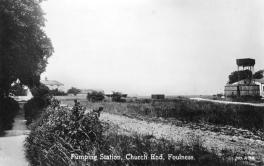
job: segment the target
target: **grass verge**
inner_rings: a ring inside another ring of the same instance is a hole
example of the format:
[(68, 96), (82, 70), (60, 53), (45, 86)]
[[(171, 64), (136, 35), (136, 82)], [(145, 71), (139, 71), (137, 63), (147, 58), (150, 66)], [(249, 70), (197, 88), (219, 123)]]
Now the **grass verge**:
[[(26, 156), (31, 165), (37, 166), (54, 165), (111, 165), (151, 165), (156, 166), (163, 165), (186, 165), (197, 166), (201, 165), (206, 166), (217, 165), (221, 166), (242, 165), (248, 165), (247, 161), (235, 161), (233, 152), (222, 158), (217, 156), (212, 149), (209, 153), (209, 151), (204, 148), (201, 141), (197, 138), (194, 137), (192, 143), (188, 145), (184, 145), (182, 142), (174, 143), (163, 139), (157, 140), (151, 135), (144, 136), (138, 135), (120, 135), (111, 130), (107, 125), (100, 122), (97, 114), (93, 112), (85, 113), (85, 108), (78, 106), (74, 107), (71, 109), (52, 104), (31, 127), (31, 132), (25, 142)], [(143, 160), (135, 159), (135, 158), (131, 160), (131, 156), (141, 156), (145, 154), (149, 157)], [(97, 160), (84, 158), (88, 156), (97, 156)], [(115, 160), (111, 156), (118, 156)], [(157, 157), (151, 158), (152, 154)], [(174, 160), (172, 156), (176, 156)]]

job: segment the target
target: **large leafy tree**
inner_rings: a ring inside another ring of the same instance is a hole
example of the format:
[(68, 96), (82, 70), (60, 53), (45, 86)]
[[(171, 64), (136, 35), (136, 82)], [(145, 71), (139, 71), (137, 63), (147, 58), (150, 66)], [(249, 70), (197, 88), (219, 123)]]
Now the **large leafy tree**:
[(91, 91), (93, 92), (89, 92), (87, 95), (87, 99), (90, 101), (95, 102), (104, 100), (105, 96), (104, 92), (100, 91)]
[(242, 70), (240, 71), (236, 71), (232, 72), (229, 76), (229, 83), (231, 84), (237, 82), (241, 80), (247, 79), (251, 79), (252, 77), (252, 72), (249, 70)]
[(255, 79), (262, 79), (263, 78), (264, 70), (258, 70), (260, 71), (255, 72), (253, 76)]
[(229, 82), (227, 83), (231, 84), (245, 79), (259, 79), (263, 78), (263, 76), (264, 70), (260, 70), (256, 72), (253, 75), (252, 72), (249, 70), (242, 70), (240, 71), (236, 71), (232, 72), (229, 76)]
[(40, 4), (43, 0), (0, 0), (0, 97), (7, 96), (9, 92), (11, 84), (18, 79), (22, 82), (21, 83), (30, 87), (39, 86), (40, 74), (45, 71), (47, 63), (47, 59), (51, 56), (53, 52), (53, 48), (50, 40), (45, 33), (43, 29), (45, 25), (45, 21), (44, 14), (41, 8)]

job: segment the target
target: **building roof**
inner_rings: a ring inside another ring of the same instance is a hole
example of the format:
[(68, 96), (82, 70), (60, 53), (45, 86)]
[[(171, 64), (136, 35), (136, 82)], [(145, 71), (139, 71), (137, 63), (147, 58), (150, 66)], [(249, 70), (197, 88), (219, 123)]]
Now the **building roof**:
[(47, 80), (41, 80), (41, 83), (45, 85), (54, 86), (54, 85), (58, 86), (62, 86), (65, 85), (57, 81), (53, 80), (49, 80), (45, 79)]
[(248, 58), (245, 58), (241, 59), (237, 59), (236, 62), (238, 66), (254, 66), (255, 64), (255, 59)]

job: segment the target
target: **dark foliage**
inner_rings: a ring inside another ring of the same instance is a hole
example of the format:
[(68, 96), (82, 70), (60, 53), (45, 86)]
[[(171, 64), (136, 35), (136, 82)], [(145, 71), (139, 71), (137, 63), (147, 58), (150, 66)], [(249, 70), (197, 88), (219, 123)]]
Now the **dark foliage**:
[(14, 99), (10, 98), (3, 98), (5, 99), (0, 99), (0, 133), (4, 131), (2, 130), (8, 130), (12, 128), (12, 124), (14, 120), (14, 118), (17, 114), (19, 110), (19, 105)]
[(61, 107), (57, 105), (51, 105), (43, 114), (39, 120), (33, 125), (32, 130), (29, 136), (26, 140), (25, 149), (26, 147), (26, 156), (30, 163), (35, 166), (44, 165), (70, 165), (74, 162), (78, 166), (80, 161), (75, 161), (71, 160), (70, 157), (72, 153), (81, 155), (88, 154), (98, 154), (102, 148), (103, 144), (102, 139), (102, 126), (98, 118), (97, 114), (90, 113), (88, 114), (84, 114), (84, 108), (80, 106), (75, 107), (71, 110), (66, 107)]
[(260, 70), (256, 72), (253, 75), (252, 72), (249, 70), (244, 70), (242, 71), (236, 71), (232, 72), (229, 76), (229, 80), (228, 83), (231, 84), (237, 82), (241, 80), (248, 79), (259, 79), (263, 78), (263, 76), (264, 70)]
[(57, 89), (52, 89), (54, 90), (50, 90), (49, 93), (50, 95), (55, 96), (65, 96), (68, 94), (64, 92)]
[(241, 71), (236, 71), (232, 72), (229, 76), (229, 82), (227, 83), (231, 84), (237, 82), (241, 80), (247, 79), (251, 79), (252, 77), (252, 72), (249, 70), (245, 70)]
[(49, 100), (47, 98), (43, 98), (37, 97), (38, 98), (34, 98), (30, 99), (27, 103), (26, 102), (24, 106), (25, 116), (26, 121), (27, 119), (27, 124), (31, 124), (34, 120), (38, 119), (42, 113), (49, 104)]
[(4, 97), (8, 96), (11, 84), (18, 79), (20, 80), (23, 85), (27, 85), (30, 87), (32, 87), (39, 84), (40, 76), (41, 73), (44, 72), (47, 64), (47, 59), (52, 55), (53, 49), (50, 39), (46, 35), (43, 29), (45, 20), (43, 15), (44, 15), (40, 5), (41, 0), (1, 0), (0, 3), (0, 96)]
[(121, 92), (113, 92), (112, 97), (112, 101), (115, 102), (126, 102), (124, 101), (126, 100), (121, 97), (123, 96)]
[(16, 96), (26, 96), (27, 94), (26, 95), (26, 91), (23, 86), (23, 85), (19, 83), (16, 83), (12, 86), (11, 87), (10, 92)]
[(99, 91), (94, 91), (92, 92), (87, 94), (87, 100), (90, 101), (95, 102), (99, 101), (103, 101), (105, 97), (104, 93)]
[(80, 94), (81, 90), (77, 88), (73, 87), (71, 88), (67, 91), (67, 94), (74, 94), (76, 96), (79, 92)]
[(27, 120), (27, 124), (29, 124), (33, 121), (39, 118), (42, 113), (45, 109), (50, 103), (51, 98), (48, 87), (42, 84), (41, 84), (37, 87), (35, 87), (31, 89), (32, 95), (35, 96), (24, 104), (25, 118)]
[(255, 72), (253, 76), (255, 79), (262, 79), (263, 77), (264, 70), (260, 70), (256, 72)]
[(44, 98), (49, 95), (50, 90), (49, 89), (46, 85), (42, 84), (38, 85), (40, 86), (33, 86), (35, 87), (31, 88), (31, 92), (34, 97), (37, 98)]

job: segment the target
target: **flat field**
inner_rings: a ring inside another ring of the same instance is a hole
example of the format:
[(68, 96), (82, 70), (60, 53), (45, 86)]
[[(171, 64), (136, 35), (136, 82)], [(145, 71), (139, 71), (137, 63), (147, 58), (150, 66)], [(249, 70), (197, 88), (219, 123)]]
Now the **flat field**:
[[(231, 104), (216, 103), (208, 101), (196, 101), (185, 98), (178, 99), (175, 99), (159, 101), (150, 101), (152, 100), (121, 103), (111, 102), (101, 102), (93, 103), (81, 98), (79, 102), (89, 109), (96, 109), (101, 106), (105, 107), (102, 114), (101, 113), (100, 120), (112, 125), (112, 129), (116, 130), (116, 133), (128, 135), (138, 134), (143, 135), (151, 135), (158, 139), (165, 139), (174, 142), (181, 142), (187, 146), (192, 138), (199, 138), (204, 148), (210, 151), (214, 151), (217, 155), (222, 156), (227, 152), (241, 156), (246, 156), (250, 157), (253, 163), (263, 162), (264, 158), (264, 136), (263, 132), (264, 118), (264, 107), (257, 107), (249, 105)], [(60, 99), (63, 105), (73, 105), (73, 100), (69, 99)]]

